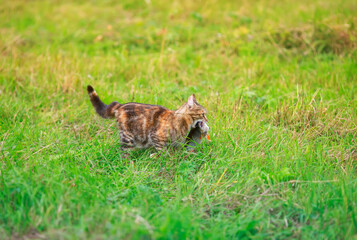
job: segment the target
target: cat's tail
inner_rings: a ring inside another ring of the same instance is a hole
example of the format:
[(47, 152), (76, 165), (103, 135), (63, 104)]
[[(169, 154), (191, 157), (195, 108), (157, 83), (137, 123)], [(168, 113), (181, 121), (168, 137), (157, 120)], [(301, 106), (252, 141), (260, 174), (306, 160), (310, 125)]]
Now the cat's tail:
[(112, 102), (111, 104), (107, 105), (102, 102), (98, 96), (96, 92), (92, 86), (88, 85), (87, 88), (88, 93), (90, 98), (90, 100), (97, 113), (102, 117), (105, 118), (114, 118), (115, 116), (115, 110), (119, 108), (122, 105), (117, 102)]

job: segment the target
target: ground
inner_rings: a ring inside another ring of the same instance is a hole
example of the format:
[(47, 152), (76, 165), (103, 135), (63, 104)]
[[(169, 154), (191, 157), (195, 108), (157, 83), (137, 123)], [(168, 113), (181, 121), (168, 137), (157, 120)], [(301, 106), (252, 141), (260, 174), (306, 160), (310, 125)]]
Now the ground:
[[(353, 0), (280, 1), (274, 0), (248, 1), (187, 0), (105, 1), (39, 1), (1, 0), (0, 8), (0, 239), (246, 239), (357, 239), (357, 42), (357, 3)], [(193, 155), (181, 150), (151, 160), (152, 150), (133, 152), (129, 158), (121, 158), (119, 136), (113, 120), (102, 119), (95, 114), (86, 92), (86, 84), (91, 84), (106, 103), (116, 100), (121, 103), (132, 101), (161, 105), (173, 109), (177, 108), (193, 93), (208, 112), (211, 142), (205, 141)]]

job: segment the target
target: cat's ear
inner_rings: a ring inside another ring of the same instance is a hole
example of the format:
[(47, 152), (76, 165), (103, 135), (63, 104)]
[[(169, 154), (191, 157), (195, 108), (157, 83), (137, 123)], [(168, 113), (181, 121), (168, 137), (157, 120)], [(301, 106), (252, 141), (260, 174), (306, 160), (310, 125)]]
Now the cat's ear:
[(197, 102), (194, 94), (192, 94), (188, 99), (188, 105), (191, 109), (195, 104), (195, 102)]

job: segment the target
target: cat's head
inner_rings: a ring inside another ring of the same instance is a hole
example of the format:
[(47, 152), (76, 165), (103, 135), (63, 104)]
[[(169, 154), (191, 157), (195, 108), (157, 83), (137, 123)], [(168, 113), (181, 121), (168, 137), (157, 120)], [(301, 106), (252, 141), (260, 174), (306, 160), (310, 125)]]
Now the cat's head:
[(184, 114), (190, 115), (193, 121), (193, 126), (199, 121), (201, 121), (208, 122), (207, 115), (206, 117), (207, 112), (197, 101), (194, 94), (188, 98), (187, 104), (186, 102), (178, 111), (179, 113)]

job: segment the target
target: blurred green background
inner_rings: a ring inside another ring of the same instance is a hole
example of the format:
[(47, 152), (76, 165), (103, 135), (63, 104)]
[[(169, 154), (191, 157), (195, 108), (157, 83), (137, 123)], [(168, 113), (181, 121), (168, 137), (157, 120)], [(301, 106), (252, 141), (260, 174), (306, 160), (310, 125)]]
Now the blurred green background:
[[(354, 239), (357, 235), (357, 175), (356, 171), (357, 93), (357, 2), (352, 0), (280, 1), (271, 0), (247, 1), (103, 1), (40, 1), (0, 0), (0, 239), (267, 239)], [(129, 159), (122, 159), (115, 122), (101, 119), (95, 114), (84, 88), (90, 83), (106, 103), (132, 101), (162, 105), (172, 109), (178, 108), (193, 92), (208, 112), (211, 142), (204, 142), (193, 156), (182, 150), (164, 155), (155, 160), (148, 157), (154, 150), (134, 151)]]

